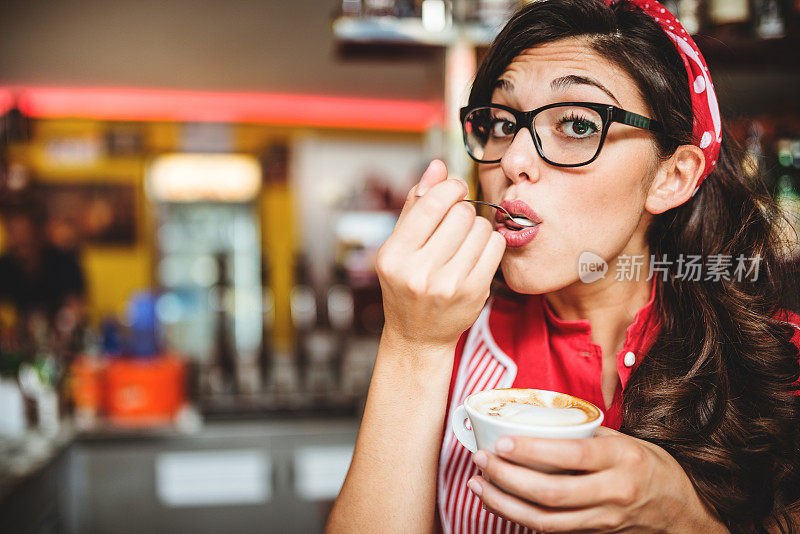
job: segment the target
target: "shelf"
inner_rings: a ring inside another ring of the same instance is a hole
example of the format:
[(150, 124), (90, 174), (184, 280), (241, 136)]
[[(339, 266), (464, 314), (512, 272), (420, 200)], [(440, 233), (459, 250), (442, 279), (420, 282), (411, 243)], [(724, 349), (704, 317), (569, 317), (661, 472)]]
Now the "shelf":
[(431, 32), (424, 28), (420, 19), (412, 18), (405, 19), (389, 17), (359, 18), (351, 17), (339, 17), (332, 22), (333, 33), (341, 43), (382, 44), (387, 44), (436, 47), (443, 47), (454, 43), (461, 35), (476, 46), (488, 46), (501, 28), (492, 28), (482, 24), (474, 23), (450, 26), (439, 32)]
[(707, 62), (711, 66), (756, 70), (773, 69), (777, 68), (792, 70), (800, 70), (800, 56), (798, 52), (800, 48), (800, 36), (795, 35), (774, 39), (760, 39), (753, 37), (720, 37), (705, 35), (694, 35), (693, 38), (702, 52)]
[[(439, 32), (426, 31), (419, 18), (371, 17), (338, 17), (332, 23), (333, 32), (341, 48), (347, 55), (403, 57), (412, 57), (426, 54), (426, 49), (444, 47), (453, 44), (460, 36), (480, 49), (489, 46), (501, 28), (474, 23), (452, 25)], [(774, 69), (800, 70), (800, 57), (797, 52), (800, 48), (800, 35), (791, 34), (783, 38), (769, 39), (741, 36), (718, 36), (698, 34), (693, 37), (711, 66), (759, 70)], [(369, 45), (374, 47), (373, 51), (368, 50)]]

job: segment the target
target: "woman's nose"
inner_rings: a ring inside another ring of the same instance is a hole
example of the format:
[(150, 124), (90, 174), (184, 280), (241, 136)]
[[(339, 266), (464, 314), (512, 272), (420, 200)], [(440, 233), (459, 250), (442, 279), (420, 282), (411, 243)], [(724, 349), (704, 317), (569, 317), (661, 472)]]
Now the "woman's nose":
[(532, 137), (531, 132), (528, 128), (521, 128), (516, 134), (501, 160), (500, 164), (506, 176), (514, 183), (525, 181), (538, 181), (540, 174), (541, 166), (545, 164), (544, 160), (539, 156)]

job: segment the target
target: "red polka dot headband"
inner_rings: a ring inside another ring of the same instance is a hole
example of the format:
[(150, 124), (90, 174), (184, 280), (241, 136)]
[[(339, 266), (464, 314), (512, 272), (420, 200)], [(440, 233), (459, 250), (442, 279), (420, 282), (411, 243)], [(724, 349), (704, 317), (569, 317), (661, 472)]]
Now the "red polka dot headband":
[[(721, 119), (717, 99), (706, 63), (697, 45), (674, 15), (655, 0), (628, 0), (654, 19), (674, 43), (687, 71), (693, 111), (693, 133), (694, 141), (705, 153), (705, 168), (693, 196), (704, 179), (710, 174), (717, 162), (721, 143)], [(610, 5), (617, 0), (605, 0)]]

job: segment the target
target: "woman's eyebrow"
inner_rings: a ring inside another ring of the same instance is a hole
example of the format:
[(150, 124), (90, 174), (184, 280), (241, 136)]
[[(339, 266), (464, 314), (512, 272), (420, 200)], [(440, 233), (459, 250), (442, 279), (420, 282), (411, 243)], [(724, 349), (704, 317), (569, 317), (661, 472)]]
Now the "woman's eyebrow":
[(605, 93), (619, 105), (620, 105), (619, 101), (616, 98), (605, 86), (595, 79), (589, 77), (577, 75), (567, 75), (554, 79), (550, 85), (552, 90), (563, 90), (572, 85), (590, 85), (596, 87)]
[(504, 92), (509, 92), (509, 93), (514, 91), (514, 87), (513, 83), (509, 80), (502, 78), (495, 81), (494, 89), (498, 89)]

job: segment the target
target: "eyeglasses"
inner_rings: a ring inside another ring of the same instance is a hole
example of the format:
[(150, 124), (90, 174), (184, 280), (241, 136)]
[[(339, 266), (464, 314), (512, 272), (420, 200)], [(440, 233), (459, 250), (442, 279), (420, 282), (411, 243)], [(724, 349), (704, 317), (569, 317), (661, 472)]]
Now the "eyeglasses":
[(638, 128), (663, 133), (661, 125), (655, 120), (606, 104), (582, 102), (564, 102), (546, 105), (531, 111), (523, 112), (500, 104), (472, 105), (461, 108), (460, 116), (466, 149), (471, 158), (480, 163), (495, 163), (500, 161), (521, 128), (529, 128), (539, 156), (549, 164), (561, 167), (575, 167), (590, 164), (599, 154), (611, 123), (617, 122)]

